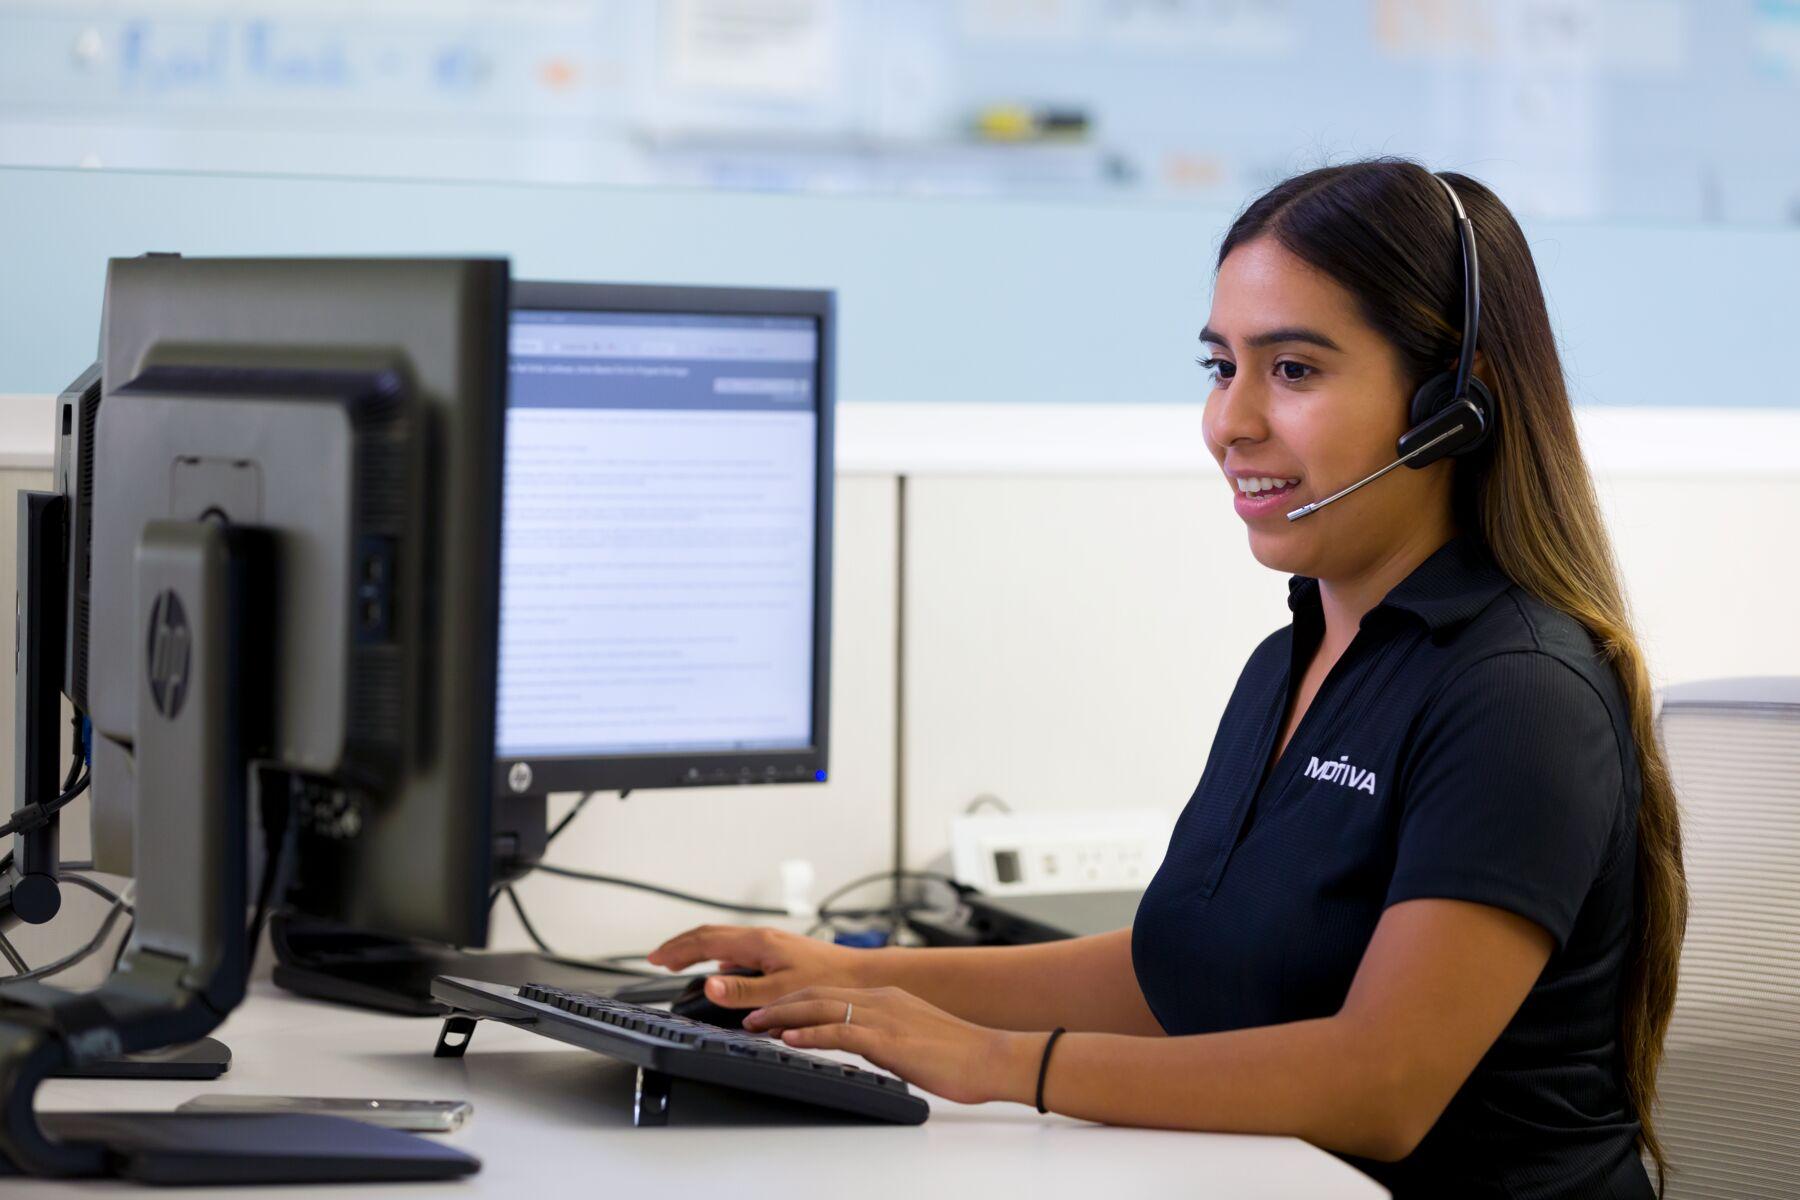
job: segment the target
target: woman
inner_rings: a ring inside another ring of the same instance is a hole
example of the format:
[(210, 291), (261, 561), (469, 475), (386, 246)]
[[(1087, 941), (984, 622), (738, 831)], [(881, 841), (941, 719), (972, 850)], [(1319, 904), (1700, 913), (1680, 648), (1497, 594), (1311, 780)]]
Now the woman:
[[(1400, 1196), (1641, 1197), (1652, 1193), (1639, 1150), (1666, 1167), (1650, 1119), (1686, 906), (1675, 805), (1652, 725), (1652, 697), (1578, 440), (1539, 281), (1523, 233), (1496, 196), (1474, 180), (1385, 159), (1314, 171), (1279, 184), (1240, 215), (1223, 242), (1205, 340), (1214, 381), (1202, 427), (1260, 564), (1290, 574), (1291, 622), (1255, 650), (1228, 705), (1205, 770), (1131, 930), (1045, 945), (987, 949), (854, 951), (764, 929), (704, 927), (669, 940), (651, 959), (674, 969), (712, 957), (764, 973), (711, 979), (707, 993), (795, 1047), (847, 1048), (949, 1099), (1034, 1101), (1069, 1116), (1125, 1125), (1296, 1135), (1354, 1160)], [(1292, 521), (1286, 514), (1336, 493), (1392, 460), (1403, 433), (1451, 393), (1466, 334), (1486, 433), (1472, 450), (1390, 474)], [(1479, 256), (1479, 316), (1466, 308), (1457, 212), (1465, 205)]]

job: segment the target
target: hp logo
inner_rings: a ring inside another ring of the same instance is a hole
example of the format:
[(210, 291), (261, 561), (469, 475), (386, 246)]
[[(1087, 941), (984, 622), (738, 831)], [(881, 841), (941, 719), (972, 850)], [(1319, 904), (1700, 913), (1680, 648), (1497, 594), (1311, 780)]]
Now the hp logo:
[(191, 660), (191, 633), (183, 606), (174, 590), (164, 590), (155, 600), (149, 622), (147, 641), (148, 683), (157, 709), (165, 718), (173, 720), (181, 709), (189, 684)]
[(514, 793), (525, 793), (531, 785), (533, 776), (530, 766), (524, 762), (515, 762), (509, 770), (507, 778), (509, 786)]

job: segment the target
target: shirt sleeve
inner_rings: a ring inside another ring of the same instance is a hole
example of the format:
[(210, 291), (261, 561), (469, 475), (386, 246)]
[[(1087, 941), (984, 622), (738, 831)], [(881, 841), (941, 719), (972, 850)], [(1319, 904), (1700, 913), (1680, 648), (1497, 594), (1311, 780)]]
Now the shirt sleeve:
[(1525, 916), (1551, 933), (1559, 950), (1566, 944), (1584, 899), (1607, 864), (1624, 797), (1620, 745), (1607, 707), (1593, 687), (1569, 665), (1540, 652), (1510, 652), (1481, 660), (1449, 684), (1425, 714), (1402, 772), (1403, 796), (1395, 867), (1385, 904), (1423, 898), (1446, 898), (1488, 904)]

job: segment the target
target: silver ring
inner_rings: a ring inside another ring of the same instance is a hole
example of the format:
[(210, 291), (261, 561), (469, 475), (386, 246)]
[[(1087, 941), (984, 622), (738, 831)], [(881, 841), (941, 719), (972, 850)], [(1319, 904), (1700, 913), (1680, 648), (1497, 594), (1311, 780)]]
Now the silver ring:
[(843, 1019), (843, 1024), (850, 1024), (854, 1007), (852, 1002), (846, 1001), (846, 1013)]

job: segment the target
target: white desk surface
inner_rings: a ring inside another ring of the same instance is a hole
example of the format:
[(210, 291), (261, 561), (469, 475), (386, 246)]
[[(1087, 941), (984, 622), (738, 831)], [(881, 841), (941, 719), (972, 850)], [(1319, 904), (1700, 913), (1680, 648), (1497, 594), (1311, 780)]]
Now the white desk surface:
[[(759, 1124), (755, 1105), (675, 1080), (670, 1126), (636, 1129), (629, 1123), (634, 1072), (624, 1064), (525, 1032), (484, 1021), (463, 1060), (432, 1058), (439, 1021), (375, 1015), (296, 1000), (263, 983), (217, 1033), (233, 1050), (232, 1068), (218, 1082), (52, 1080), (39, 1091), (39, 1110), (167, 1109), (202, 1091), (394, 1098), (467, 1098), (475, 1115), (449, 1142), (483, 1160), (480, 1173), (462, 1182), (273, 1190), (200, 1188), (176, 1193), (226, 1200), (247, 1196), (401, 1197), (410, 1196), (545, 1198), (564, 1190), (586, 1197), (697, 1196), (704, 1190), (732, 1200), (834, 1198), (1070, 1197), (1159, 1196), (1372, 1200), (1388, 1193), (1332, 1156), (1295, 1139), (1112, 1128), (1051, 1116), (1015, 1104), (961, 1105), (931, 1098), (932, 1116), (919, 1127)], [(115, 1182), (61, 1183), (7, 1179), (7, 1198), (173, 1194)]]

